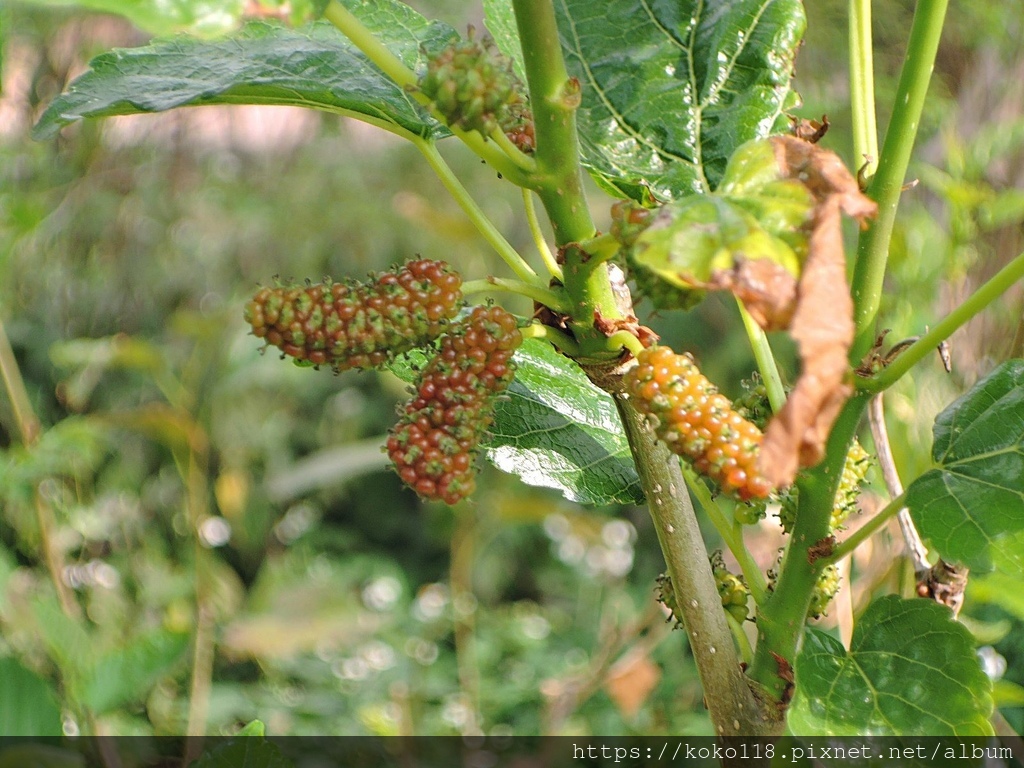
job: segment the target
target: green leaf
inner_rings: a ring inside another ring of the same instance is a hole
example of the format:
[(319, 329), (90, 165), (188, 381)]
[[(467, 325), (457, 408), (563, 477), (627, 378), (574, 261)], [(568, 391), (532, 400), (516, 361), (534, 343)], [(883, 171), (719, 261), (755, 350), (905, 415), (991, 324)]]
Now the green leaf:
[(784, 110), (789, 107), (793, 60), (805, 26), (800, 0), (722, 0), (710, 4), (700, 0), (626, 0), (614, 3), (595, 3), (590, 0), (556, 0), (560, 29), (568, 68), (583, 86), (578, 120), (584, 163), (603, 187), (640, 201), (649, 190), (662, 200), (714, 190), (723, 175), (729, 156), (744, 142), (778, 132), (785, 124)]
[[(185, 106), (221, 104), (247, 104), (303, 106), (356, 117), (389, 129), (429, 137), (447, 136), (447, 130), (428, 116), (403, 89), (389, 80), (330, 24), (322, 21), (298, 31), (261, 22), (249, 24), (229, 39), (206, 41), (182, 37), (154, 43), (145, 47), (108, 52), (91, 61), (91, 70), (73, 82), (68, 90), (49, 105), (34, 130), (37, 138), (51, 137), (64, 125), (83, 118), (158, 112)], [(419, 68), (424, 50), (440, 47), (457, 35), (449, 26), (425, 19), (398, 2), (349, 0), (350, 9), (410, 68)]]
[(527, 484), (558, 489), (568, 499), (582, 504), (642, 503), (644, 497), (617, 409), (611, 396), (593, 385), (579, 367), (542, 340), (526, 340), (515, 358), (519, 366), (507, 400), (499, 401), (490, 439), (485, 448), (485, 456), (499, 469), (517, 475)]
[[(568, 499), (585, 504), (642, 503), (643, 494), (617, 410), (611, 396), (594, 386), (576, 364), (557, 352), (546, 342), (529, 338), (516, 353), (517, 372), (513, 384), (498, 403), (490, 438), (484, 445), (486, 458), (501, 470), (519, 476), (526, 484), (557, 489)], [(401, 379), (412, 382), (414, 375), (408, 360), (400, 360), (391, 367)], [(413, 355), (412, 360), (423, 364), (423, 355)]]
[(995, 561), (1012, 573), (1024, 575), (1024, 547), (1019, 546), (1024, 534), (1024, 360), (1011, 360), (1001, 365), (938, 415), (933, 428), (934, 440), (932, 454), (937, 465), (913, 482), (908, 489), (906, 502), (920, 533), (933, 544), (947, 561), (962, 563), (976, 570), (991, 570)]
[(526, 77), (522, 59), (522, 53), (518, 30), (511, 0), (483, 0), (483, 7), (486, 26), (501, 53), (512, 60), (515, 72), (522, 82), (526, 83)]
[(833, 636), (808, 628), (795, 668), (796, 694), (788, 718), (789, 729), (797, 735), (882, 735), (975, 736), (992, 734), (988, 720), (993, 708), (990, 681), (981, 669), (969, 631), (953, 619), (949, 609), (929, 600), (887, 596), (874, 601), (855, 626), (849, 653)]
[(187, 635), (167, 632), (160, 630), (134, 640), (127, 647), (115, 649), (99, 657), (83, 685), (83, 701), (94, 713), (101, 714), (146, 697), (151, 689), (181, 658), (187, 649), (189, 639)]
[(15, 658), (3, 657), (0, 661), (0, 703), (0, 736), (60, 736), (62, 732), (62, 721), (60, 709), (54, 692), (47, 682), (23, 666)]
[(282, 755), (279, 749), (275, 744), (256, 734), (240, 735), (220, 744), (200, 757), (198, 761), (193, 764), (191, 768), (293, 768), (293, 763)]
[[(0, 748), (0, 768), (86, 768), (85, 757), (77, 752), (43, 743), (16, 743), (6, 748)], [(37, 733), (32, 735), (36, 736), (45, 735)]]
[(185, 31), (198, 35), (212, 35), (223, 34), (236, 26), (241, 18), (245, 5), (244, 0), (164, 0), (157, 2), (150, 0), (20, 0), (38, 6), (75, 6), (98, 12), (121, 15), (143, 30), (156, 34), (166, 34)]
[(259, 720), (253, 720), (240, 729), (236, 736), (251, 737), (265, 737), (265, 724)]

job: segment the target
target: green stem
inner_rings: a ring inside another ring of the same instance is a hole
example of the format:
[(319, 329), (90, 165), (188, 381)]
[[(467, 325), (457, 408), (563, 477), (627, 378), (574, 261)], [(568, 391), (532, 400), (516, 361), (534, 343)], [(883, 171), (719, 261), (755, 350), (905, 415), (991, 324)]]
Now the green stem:
[(905, 506), (906, 493), (903, 493), (893, 499), (880, 511), (865, 524), (835, 546), (831, 555), (821, 560), (824, 565), (837, 562), (849, 555), (861, 544), (873, 535), (901, 511)]
[(878, 215), (872, 225), (861, 237), (852, 288), (855, 307), (856, 338), (851, 351), (851, 361), (857, 362), (868, 352), (875, 337), (875, 324), (879, 307), (894, 221), (928, 88), (949, 0), (919, 0), (916, 7), (905, 60), (897, 91), (893, 115), (885, 137), (877, 171), (873, 178), (868, 193), (878, 204)]
[(681, 618), (685, 626), (702, 685), (707, 694), (705, 698), (712, 722), (718, 735), (774, 735), (781, 731), (782, 723), (760, 705), (754, 697), (741, 670), (740, 661), (725, 611), (720, 609), (721, 602), (707, 553), (681, 470), (678, 458), (656, 439), (645, 417), (619, 395), (616, 400), (676, 595)]
[(758, 640), (749, 675), (766, 693), (778, 702), (784, 702), (790, 682), (786, 680), (784, 665), (788, 664), (790, 671), (795, 663), (797, 648), (801, 640), (813, 589), (825, 561), (820, 557), (811, 561), (811, 548), (829, 538), (831, 511), (848, 449), (868, 402), (868, 396), (856, 396), (846, 403), (829, 436), (825, 460), (802, 476), (798, 482), (798, 507), (789, 544), (781, 565), (779, 577), (774, 590), (761, 608), (758, 618)]
[[(431, 100), (419, 91), (417, 75), (396, 56), (353, 14), (338, 0), (330, 0), (324, 11), (324, 17), (333, 24), (375, 65), (397, 85), (411, 94), (414, 99), (429, 109), (435, 118), (444, 123), (443, 117), (434, 110)], [(517, 150), (516, 156), (511, 156), (493, 142), (489, 142), (478, 131), (465, 131), (455, 126), (448, 126), (452, 133), (503, 176), (519, 186), (527, 185), (528, 177), (534, 166), (533, 160)]]
[(521, 329), (521, 333), (524, 338), (533, 338), (546, 340), (564, 354), (574, 358), (580, 357), (579, 345), (571, 336), (557, 329), (536, 322)]
[(936, 325), (896, 357), (894, 361), (873, 377), (858, 380), (858, 387), (868, 392), (877, 392), (885, 389), (894, 383), (925, 357), (933, 352), (941, 342), (987, 307), (1013, 285), (1024, 277), (1024, 252), (1011, 261)]
[(737, 303), (759, 371), (764, 382), (772, 411), (777, 413), (784, 406), (786, 399), (786, 395), (777, 365), (765, 332), (750, 315), (741, 301), (737, 298)]
[(620, 352), (622, 348), (628, 349), (634, 356), (638, 355), (643, 351), (644, 347), (638, 338), (628, 331), (622, 330), (614, 333), (607, 338), (607, 347), (609, 351), (616, 352)]
[(767, 597), (767, 583), (764, 575), (746, 547), (742, 534), (742, 528), (731, 524), (714, 500), (706, 485), (688, 465), (684, 464), (681, 470), (691, 493), (695, 497), (724, 542), (737, 561), (756, 604), (761, 605)]
[(2, 322), (0, 320), (0, 373), (11, 404), (13, 415), (23, 442), (27, 446), (33, 445), (39, 437), (41, 430), (40, 422), (35, 414), (14, 353)]
[(533, 193), (527, 189), (523, 189), (522, 194), (527, 220), (535, 246), (550, 275), (561, 282), (562, 276), (562, 269), (555, 258), (548, 245), (538, 219), (533, 199)]
[(558, 246), (581, 241), (592, 236), (595, 229), (584, 192), (575, 114), (579, 100), (579, 84), (569, 78), (564, 62), (552, 0), (512, 0), (523, 51), (523, 57), (536, 133), (536, 168), (534, 185), (551, 220)]
[(525, 282), (494, 277), (488, 277), (483, 279), (474, 280), (463, 283), (462, 292), (466, 295), (494, 291), (503, 291), (524, 296), (557, 311), (564, 311), (566, 307), (565, 299), (554, 290), (538, 286), (533, 282)]
[(869, 178), (873, 175), (878, 159), (877, 121), (874, 92), (871, 0), (849, 0), (849, 36), (851, 99), (853, 130), (854, 156), (856, 163), (866, 162), (862, 177)]
[(535, 271), (530, 266), (497, 229), (462, 184), (440, 154), (435, 144), (431, 141), (417, 137), (413, 142), (430, 165), (434, 172), (483, 236), (521, 280), (528, 283), (540, 284)]
[(736, 643), (738, 651), (743, 662), (749, 665), (753, 657), (753, 652), (748, 638), (741, 623), (735, 618), (730, 613), (726, 612), (726, 618)]

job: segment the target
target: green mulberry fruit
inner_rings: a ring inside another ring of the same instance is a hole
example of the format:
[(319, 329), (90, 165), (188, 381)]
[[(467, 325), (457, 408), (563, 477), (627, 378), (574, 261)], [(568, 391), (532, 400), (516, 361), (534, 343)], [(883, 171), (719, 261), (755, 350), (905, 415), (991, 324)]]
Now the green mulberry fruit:
[(297, 360), (317, 365), (329, 365), (336, 371), (358, 368), (366, 369), (379, 367), (397, 355), (431, 342), (441, 334), (463, 305), (460, 276), (446, 263), (432, 260), (416, 260), (377, 276), (369, 283), (325, 281), (321, 283), (260, 289), (246, 305), (244, 315), (254, 334)]
[(697, 471), (711, 478), (726, 492), (737, 496), (742, 500), (767, 498), (772, 486), (758, 471), (757, 462), (763, 436), (760, 430), (734, 410), (730, 401), (703, 376), (690, 356), (678, 355), (665, 345), (643, 350), (637, 357), (638, 365), (628, 371), (624, 378), (626, 391), (637, 409), (651, 420), (658, 438), (667, 444), (671, 451), (687, 459)]
[[(871, 465), (871, 457), (855, 437), (845, 460), (840, 482), (835, 498), (830, 520), (830, 532), (840, 531), (848, 517), (857, 510), (857, 501)], [(795, 519), (798, 500), (797, 488), (793, 487), (779, 494), (779, 519), (785, 532), (791, 532)]]
[(823, 569), (817, 580), (812, 593), (810, 605), (808, 611), (808, 615), (816, 619), (825, 615), (827, 606), (839, 591), (841, 583), (838, 567), (831, 563)]
[(435, 107), (449, 125), (468, 131), (478, 131), (486, 137), (499, 128), (523, 148), (529, 146), (532, 152), (533, 134), (532, 118), (525, 101), (523, 85), (513, 71), (511, 61), (500, 54), (491, 40), (477, 41), (471, 31), (468, 39), (454, 42), (429, 59), (426, 72), (419, 82), (419, 90), (433, 101)]
[(439, 500), (452, 506), (470, 495), (475, 488), (474, 457), (480, 442), (493, 420), (495, 399), (512, 383), (515, 367), (512, 356), (523, 340), (516, 318), (501, 308), (478, 306), (442, 338), (437, 353), (420, 373), (414, 396), (404, 409), (398, 423), (391, 431), (386, 448), (393, 465), (403, 482), (427, 500)]
[(748, 606), (749, 590), (741, 577), (732, 573), (726, 568), (721, 551), (715, 551), (711, 556), (710, 561), (723, 608), (737, 621), (741, 623), (748, 618)]

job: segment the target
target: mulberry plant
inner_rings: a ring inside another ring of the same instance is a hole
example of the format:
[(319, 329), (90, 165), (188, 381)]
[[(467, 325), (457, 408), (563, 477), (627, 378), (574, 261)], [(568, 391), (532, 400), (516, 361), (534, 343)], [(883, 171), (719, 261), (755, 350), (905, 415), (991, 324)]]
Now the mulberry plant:
[[(226, 41), (177, 40), (103, 56), (43, 113), (37, 132), (47, 136), (74, 119), (215, 103), (301, 104), (364, 121), (411, 143), (512, 274), (462, 278), (442, 260), (420, 259), (368, 280), (262, 288), (243, 309), (254, 335), (297, 360), (339, 371), (385, 367), (417, 349), (427, 354), (385, 447), (402, 481), (423, 498), (456, 504), (472, 498), (479, 449), (500, 468), (584, 505), (646, 505), (667, 567), (659, 595), (686, 630), (715, 732), (724, 736), (835, 733), (974, 735), (991, 733), (991, 684), (978, 663), (972, 636), (944, 605), (906, 593), (879, 597), (857, 616), (851, 647), (811, 625), (838, 590), (838, 563), (899, 515), (907, 549), (921, 551), (925, 539), (945, 563), (1017, 573), (1024, 516), (1003, 513), (1024, 498), (1023, 359), (1003, 362), (938, 415), (931, 463), (903, 489), (888, 445), (873, 445), (887, 482), (855, 530), (843, 530), (864, 488), (868, 460), (857, 436), (870, 403), (1024, 276), (1024, 254), (997, 271), (951, 312), (883, 355), (876, 342), (891, 236), (945, 16), (946, 0), (919, 1), (885, 140), (879, 147), (871, 69), (870, 2), (851, 0), (852, 111), (855, 169), (818, 143), (828, 125), (795, 113), (791, 77), (805, 22), (800, 0), (652, 3), (641, 14), (625, 0), (492, 0), (484, 4), (493, 43), (424, 18), (399, 0), (328, 0), (321, 20), (301, 31), (263, 23)], [(704, 328), (698, 312), (680, 316), (692, 339), (728, 331), (755, 363), (761, 384), (736, 406), (698, 367), (692, 349), (662, 341), (633, 303), (638, 288), (662, 314), (691, 308), (717, 294), (722, 327)], [(436, 147), (450, 137), (486, 164), (490, 177), (519, 188), (529, 251), (508, 240)], [(763, 511), (781, 505), (786, 537), (772, 583), (760, 565), (774, 558), (754, 529), (774, 524)], [(476, 299), (499, 291), (533, 301), (526, 318)], [(735, 575), (705, 554), (720, 541), (740, 567)], [(860, 232), (856, 255), (844, 253), (844, 218)], [(593, 211), (613, 208), (611, 233), (599, 232)], [(584, 173), (610, 198), (594, 206)], [(784, 333), (796, 360), (775, 354)], [(857, 703), (840, 713), (836, 700)]]

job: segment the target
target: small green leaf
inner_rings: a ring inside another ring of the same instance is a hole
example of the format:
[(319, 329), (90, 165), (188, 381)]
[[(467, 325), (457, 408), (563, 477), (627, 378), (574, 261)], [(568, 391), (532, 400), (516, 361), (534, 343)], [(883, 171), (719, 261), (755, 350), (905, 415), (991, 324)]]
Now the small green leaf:
[(651, 192), (663, 200), (714, 190), (722, 177), (728, 159), (741, 143), (779, 131), (785, 124), (784, 110), (788, 108), (793, 60), (804, 30), (804, 10), (799, 0), (724, 0), (715, 3), (693, 0), (665, 3), (631, 0), (608, 4), (582, 0), (557, 0), (556, 5), (567, 66), (583, 87), (578, 119), (584, 162), (603, 188), (640, 201)]
[(937, 466), (914, 481), (907, 490), (907, 505), (922, 536), (930, 541), (949, 562), (960, 562), (976, 570), (991, 570), (995, 561), (1012, 573), (1024, 575), (1024, 548), (1018, 546), (1024, 534), (1024, 360), (1011, 360), (1001, 365), (938, 415), (933, 428), (934, 440), (932, 454)]
[(732, 270), (738, 258), (755, 259), (768, 259), (778, 264), (797, 278), (800, 271), (800, 257), (790, 244), (766, 231), (754, 216), (738, 204), (717, 194), (689, 197), (662, 207), (651, 225), (637, 238), (631, 253), (632, 260), (678, 288), (699, 289), (719, 270)]
[(849, 653), (833, 636), (808, 628), (795, 668), (796, 694), (788, 717), (789, 730), (798, 735), (881, 735), (976, 736), (992, 734), (988, 720), (993, 708), (990, 681), (981, 669), (969, 631), (954, 620), (949, 609), (929, 600), (888, 596), (875, 600), (856, 624)]
[[(73, 82), (68, 90), (49, 105), (34, 130), (37, 138), (51, 137), (64, 125), (83, 118), (158, 112), (185, 106), (221, 104), (251, 104), (304, 106), (360, 118), (382, 127), (428, 137), (447, 136), (447, 130), (428, 116), (404, 90), (390, 80), (330, 24), (322, 21), (298, 31), (261, 22), (251, 23), (229, 39), (206, 41), (181, 37), (138, 48), (108, 52), (91, 61), (91, 70)], [(448, 25), (428, 21), (403, 4), (389, 0), (349, 0), (345, 3), (382, 42), (411, 69), (420, 67), (425, 49), (439, 48), (458, 35)]]
[[(557, 352), (545, 341), (527, 339), (516, 353), (517, 372), (513, 384), (498, 402), (489, 440), (484, 445), (485, 457), (501, 470), (519, 476), (526, 484), (557, 489), (568, 499), (585, 504), (642, 503), (643, 494), (617, 410), (611, 396), (594, 386), (576, 364)], [(414, 374), (407, 359), (397, 361), (391, 368), (403, 380), (413, 382)], [(426, 363), (423, 354), (415, 354), (410, 358), (420, 364)]]
[[(55, 693), (47, 682), (23, 666), (13, 657), (1, 657), (0, 663), (0, 736), (59, 736), (63, 733), (61, 713)], [(1, 761), (4, 753), (0, 753)]]
[(83, 684), (83, 700), (94, 713), (101, 714), (146, 697), (155, 683), (159, 681), (182, 657), (188, 646), (189, 636), (160, 630), (133, 640), (127, 647), (115, 649), (99, 657)]
[(193, 764), (191, 768), (293, 768), (293, 763), (282, 755), (277, 745), (254, 733), (238, 735), (220, 744), (201, 756), (199, 760)]
[(259, 720), (253, 720), (240, 729), (236, 736), (251, 737), (265, 737), (265, 724)]

